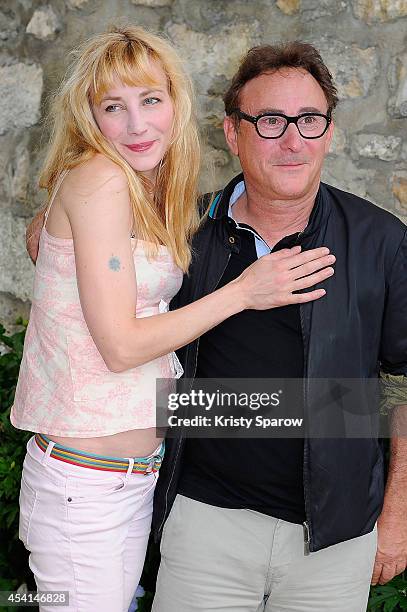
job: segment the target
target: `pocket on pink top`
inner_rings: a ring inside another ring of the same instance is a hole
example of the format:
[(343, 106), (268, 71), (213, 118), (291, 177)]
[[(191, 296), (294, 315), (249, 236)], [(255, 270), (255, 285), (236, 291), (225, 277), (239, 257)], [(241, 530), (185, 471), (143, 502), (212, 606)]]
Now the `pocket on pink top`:
[(106, 365), (90, 335), (71, 332), (67, 333), (67, 343), (70, 371), (73, 387), (74, 401), (111, 400), (120, 395), (130, 395), (139, 378), (139, 374), (136, 369), (120, 373), (111, 372)]

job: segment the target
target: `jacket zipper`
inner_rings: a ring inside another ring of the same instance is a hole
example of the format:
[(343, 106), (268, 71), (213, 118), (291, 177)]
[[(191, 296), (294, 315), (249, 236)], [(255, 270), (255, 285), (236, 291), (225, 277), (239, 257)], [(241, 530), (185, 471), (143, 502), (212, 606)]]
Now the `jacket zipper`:
[[(162, 521), (158, 530), (158, 534), (162, 533), (163, 526), (167, 517), (168, 501), (168, 497), (171, 486), (175, 472), (176, 467), (181, 447), (182, 437), (180, 437), (177, 447), (177, 451), (172, 470), (170, 478), (165, 495), (165, 505), (164, 510), (163, 517)], [(216, 290), (221, 280), (229, 262), (231, 256), (231, 252), (229, 251), (226, 263), (222, 270), (222, 272), (211, 292)], [(197, 367), (198, 352), (199, 346), (199, 342), (200, 338), (198, 338), (196, 347), (195, 356), (195, 360), (192, 378), (195, 378)]]
[[(304, 463), (303, 470), (303, 483), (304, 497), (305, 513), (306, 519), (303, 523), (304, 537), (304, 555), (310, 555), (310, 549), (311, 533), (309, 515), (308, 509), (309, 505), (309, 501), (307, 493), (306, 465), (307, 457), (306, 438), (304, 434), (304, 442), (303, 459)], [(306, 408), (306, 365), (305, 344), (304, 323), (302, 307), (300, 304), (300, 319), (302, 339), (304, 348), (304, 368), (303, 391), (303, 398), (304, 412)], [(305, 426), (307, 428), (307, 422), (304, 418)]]
[[(303, 476), (304, 504), (305, 508), (305, 520), (302, 525), (304, 530), (304, 555), (310, 555), (311, 530), (311, 525), (309, 509), (309, 502), (306, 477), (305, 471), (307, 458), (307, 453), (306, 440), (305, 436), (306, 432), (304, 430), (304, 444), (303, 459), (304, 457)], [(306, 363), (304, 331), (304, 319), (301, 304), (300, 306), (300, 319), (302, 340), (304, 348), (304, 369), (303, 392), (302, 394), (304, 406), (304, 412), (306, 408), (307, 395), (305, 387), (306, 385)], [(305, 427), (307, 427), (307, 420), (304, 418)]]
[[(304, 435), (304, 445), (303, 458), (304, 462), (303, 473), (303, 485), (304, 497), (305, 513), (306, 519), (303, 523), (304, 545), (304, 555), (307, 556), (310, 554), (311, 530), (311, 525), (309, 509), (309, 499), (307, 493), (307, 486), (305, 468), (307, 458), (306, 439)], [(304, 350), (304, 368), (303, 391), (303, 399), (304, 411), (306, 407), (306, 400), (307, 396), (306, 391), (307, 357), (305, 349), (305, 338), (304, 327), (303, 308), (300, 304), (300, 318), (301, 332)], [(299, 239), (304, 232), (304, 231), (299, 232), (297, 238), (297, 243), (298, 245)], [(306, 418), (304, 419), (306, 428), (307, 426)]]

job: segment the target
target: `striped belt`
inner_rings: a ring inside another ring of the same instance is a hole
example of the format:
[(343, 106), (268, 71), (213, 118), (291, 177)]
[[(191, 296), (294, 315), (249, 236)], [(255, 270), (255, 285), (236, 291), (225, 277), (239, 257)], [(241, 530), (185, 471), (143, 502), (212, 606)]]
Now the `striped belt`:
[[(129, 468), (129, 460), (125, 458), (108, 457), (80, 451), (55, 443), (50, 453), (50, 457), (71, 464), (98, 470), (118, 472), (127, 472)], [(161, 466), (164, 454), (165, 446), (163, 441), (160, 447), (158, 453), (148, 457), (135, 458), (132, 473), (147, 475), (158, 471)], [(51, 440), (44, 435), (36, 433), (35, 440), (40, 449), (45, 452)]]

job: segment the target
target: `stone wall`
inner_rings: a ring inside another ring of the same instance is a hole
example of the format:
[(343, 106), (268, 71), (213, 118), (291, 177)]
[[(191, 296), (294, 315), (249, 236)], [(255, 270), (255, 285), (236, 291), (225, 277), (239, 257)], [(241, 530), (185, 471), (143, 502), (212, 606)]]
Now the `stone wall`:
[(37, 174), (43, 157), (47, 131), (43, 119), (46, 113), (48, 96), (56, 87), (66, 66), (70, 49), (85, 38), (113, 23), (130, 21), (164, 33), (177, 45), (195, 82), (198, 96), (200, 121), (206, 142), (204, 155), (207, 165), (202, 172), (202, 189), (219, 187), (238, 170), (238, 164), (228, 153), (223, 139), (221, 95), (246, 49), (258, 43), (291, 39), (299, 39), (316, 44), (335, 77), (341, 100), (335, 116), (337, 128), (332, 150), (327, 160), (324, 177), (328, 182), (366, 197), (406, 219), (407, 215), (406, 125), (407, 109), (407, 0), (72, 0), (0, 0), (0, 321), (10, 322), (19, 314), (28, 314), (34, 269), (24, 251), (24, 228), (46, 196), (37, 189)]

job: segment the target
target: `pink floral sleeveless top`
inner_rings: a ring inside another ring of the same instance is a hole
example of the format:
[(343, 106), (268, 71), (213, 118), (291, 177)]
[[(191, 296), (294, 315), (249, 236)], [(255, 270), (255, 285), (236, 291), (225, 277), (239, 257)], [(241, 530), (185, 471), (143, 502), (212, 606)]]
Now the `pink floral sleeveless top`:
[[(61, 436), (84, 437), (98, 437), (135, 429), (155, 427), (156, 378), (176, 378), (182, 375), (182, 369), (174, 353), (160, 357), (135, 368), (119, 373), (114, 373), (108, 370), (88, 330), (81, 308), (77, 284), (73, 240), (53, 237), (47, 231), (44, 224), (40, 239), (39, 254), (37, 259), (31, 312), (25, 340), (23, 355), (11, 418), (12, 424), (19, 429)], [(168, 303), (178, 291), (182, 282), (182, 272), (175, 264), (166, 247), (160, 245), (158, 257), (148, 260), (144, 251), (143, 241), (134, 239), (134, 263), (137, 276), (137, 302), (135, 313), (137, 317), (150, 316), (168, 310)]]

